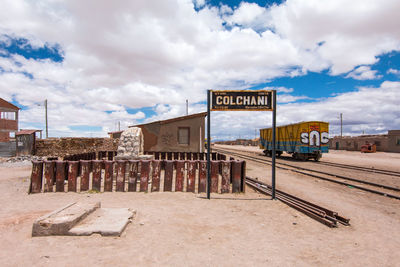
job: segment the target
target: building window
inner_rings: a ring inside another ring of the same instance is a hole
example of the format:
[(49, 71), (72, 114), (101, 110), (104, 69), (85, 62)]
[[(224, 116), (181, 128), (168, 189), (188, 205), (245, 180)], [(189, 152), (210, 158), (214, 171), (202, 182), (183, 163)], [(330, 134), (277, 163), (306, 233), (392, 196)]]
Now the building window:
[(400, 145), (400, 139), (397, 139), (396, 145)]
[(16, 113), (14, 112), (1, 112), (0, 114), (0, 118), (2, 119), (11, 120), (16, 120)]
[(189, 145), (190, 135), (190, 128), (188, 127), (178, 127), (178, 144), (180, 144)]

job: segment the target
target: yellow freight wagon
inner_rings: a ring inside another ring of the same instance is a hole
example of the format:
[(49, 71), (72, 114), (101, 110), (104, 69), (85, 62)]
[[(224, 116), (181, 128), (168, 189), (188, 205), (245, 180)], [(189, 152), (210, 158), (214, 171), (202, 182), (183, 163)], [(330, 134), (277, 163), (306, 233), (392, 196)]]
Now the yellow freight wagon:
[[(322, 153), (328, 153), (329, 131), (329, 123), (320, 121), (311, 121), (305, 122), (276, 127), (276, 153), (278, 157), (284, 152), (291, 154), (295, 159), (306, 160), (313, 158), (316, 162), (322, 157)], [(272, 128), (268, 128), (264, 129), (260, 129), (260, 148), (264, 150), (264, 153), (268, 156), (272, 156)]]

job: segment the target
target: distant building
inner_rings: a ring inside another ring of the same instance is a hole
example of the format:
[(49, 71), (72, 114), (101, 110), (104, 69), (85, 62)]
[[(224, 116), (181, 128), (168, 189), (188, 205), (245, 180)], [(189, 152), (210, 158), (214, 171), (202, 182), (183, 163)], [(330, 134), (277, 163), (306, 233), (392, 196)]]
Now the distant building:
[(129, 127), (141, 127), (144, 138), (144, 151), (167, 151), (171, 152), (175, 151), (184, 152), (204, 152), (205, 130), (205, 119), (207, 112), (195, 114), (165, 120), (157, 121), (149, 123), (136, 125)]
[(37, 138), (36, 133), (40, 133), (39, 137), (41, 140), (42, 136), (42, 130), (30, 129), (23, 129), (25, 130), (21, 130), (15, 134), (16, 136), (16, 141), (17, 145), (16, 150), (16, 154), (17, 156), (30, 155), (35, 155), (36, 153), (36, 140)]
[(1, 98), (0, 99), (0, 156), (7, 156), (5, 157), (15, 156), (16, 150), (15, 134), (18, 130), (18, 116), (19, 108), (16, 106), (8, 102)]
[(120, 138), (123, 131), (115, 131), (113, 132), (108, 132), (109, 137), (112, 139), (118, 139)]
[(400, 130), (389, 130), (388, 134), (382, 135), (365, 135), (350, 137), (346, 136), (342, 137), (337, 136), (330, 139), (330, 149), (343, 150), (356, 151), (360, 151), (362, 145), (368, 144), (375, 144), (377, 151), (388, 152), (393, 152), (400, 153)]

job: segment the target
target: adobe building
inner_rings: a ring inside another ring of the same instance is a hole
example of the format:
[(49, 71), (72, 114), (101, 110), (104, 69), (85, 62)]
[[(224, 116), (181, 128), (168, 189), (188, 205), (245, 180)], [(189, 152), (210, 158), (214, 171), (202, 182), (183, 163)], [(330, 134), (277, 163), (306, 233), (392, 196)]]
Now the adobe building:
[(375, 144), (377, 151), (388, 152), (393, 152), (400, 153), (400, 130), (389, 130), (388, 134), (382, 135), (368, 135), (356, 136), (352, 137), (348, 136), (343, 137), (337, 136), (330, 139), (329, 148), (339, 150), (360, 151), (362, 145), (368, 144)]
[(15, 156), (16, 150), (15, 134), (18, 130), (18, 116), (19, 108), (16, 106), (8, 102), (1, 98), (0, 99), (0, 156), (8, 157)]
[(204, 152), (205, 148), (204, 146), (205, 136), (205, 119), (207, 112), (199, 113), (175, 118), (171, 119), (136, 125), (129, 127), (137, 127), (141, 128), (144, 138), (144, 151), (147, 152)]

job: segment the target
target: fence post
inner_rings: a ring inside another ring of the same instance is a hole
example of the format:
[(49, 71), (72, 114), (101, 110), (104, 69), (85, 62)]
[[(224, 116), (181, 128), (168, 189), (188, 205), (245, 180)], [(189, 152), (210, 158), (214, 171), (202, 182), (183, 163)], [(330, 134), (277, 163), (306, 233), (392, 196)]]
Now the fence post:
[(112, 192), (113, 186), (113, 161), (105, 160), (104, 160), (105, 169), (104, 186), (104, 192)]
[(198, 193), (206, 192), (207, 182), (207, 161), (203, 160), (202, 160), (200, 161), (199, 162), (199, 180), (198, 189)]
[(128, 183), (128, 192), (136, 192), (137, 182), (139, 160), (129, 160), (129, 164)]
[(31, 178), (30, 193), (40, 193), (41, 191), (42, 184), (43, 168), (43, 162), (41, 161), (32, 161), (32, 169)]
[(93, 168), (92, 177), (92, 190), (96, 190), (100, 192), (101, 190), (101, 181), (102, 161), (98, 160), (93, 160), (92, 163)]
[(91, 161), (86, 160), (82, 160), (80, 161), (81, 167), (81, 176), (80, 191), (88, 191), (89, 189), (89, 181), (90, 169), (89, 162)]
[(66, 176), (66, 162), (64, 161), (57, 161), (56, 164), (56, 192), (64, 192), (64, 183)]
[(152, 163), (152, 183), (151, 190), (152, 192), (161, 190), (160, 189), (160, 182), (161, 166), (160, 161), (153, 160)]
[(221, 193), (229, 193), (230, 189), (230, 162), (228, 161), (221, 161), (221, 174), (222, 178), (221, 185)]
[(164, 191), (172, 191), (172, 187), (173, 173), (173, 163), (174, 162), (166, 160), (168, 161), (165, 161), (165, 166), (164, 183)]
[(214, 161), (211, 161), (211, 192), (214, 193), (218, 193), (218, 181), (219, 167), (219, 163), (220, 162), (212, 160)]
[(150, 170), (150, 160), (142, 160), (141, 162), (141, 166), (140, 183), (140, 191), (143, 192), (148, 192), (148, 185)]
[(44, 173), (45, 181), (46, 183), (44, 188), (44, 192), (53, 192), (53, 186), (55, 182), (55, 162), (53, 161), (44, 161)]
[(243, 165), (241, 161), (231, 161), (232, 167), (232, 193), (235, 193), (240, 192), (241, 188), (242, 169), (242, 165)]
[(187, 161), (187, 187), (186, 191), (189, 192), (195, 192), (195, 183), (196, 169), (197, 161)]
[(79, 161), (69, 161), (68, 164), (68, 192), (76, 192), (77, 190), (77, 179), (78, 173)]
[(182, 192), (183, 190), (184, 177), (185, 161), (177, 160), (179, 161), (175, 161), (176, 174), (175, 187), (175, 192)]

